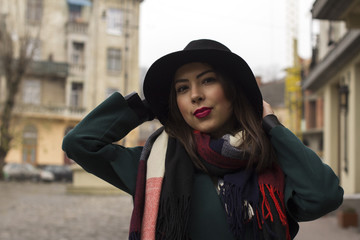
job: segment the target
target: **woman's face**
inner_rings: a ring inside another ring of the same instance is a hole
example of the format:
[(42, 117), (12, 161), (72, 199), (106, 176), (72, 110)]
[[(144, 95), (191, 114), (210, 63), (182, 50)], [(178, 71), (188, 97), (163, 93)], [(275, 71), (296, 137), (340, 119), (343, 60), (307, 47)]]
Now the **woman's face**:
[(233, 126), (232, 122), (233, 108), (232, 104), (226, 97), (224, 93), (223, 82), (210, 66), (206, 64), (197, 62), (184, 65), (177, 70), (175, 74), (174, 81), (176, 95), (176, 99), (179, 110), (185, 121), (190, 127), (201, 132), (207, 133), (215, 137), (220, 137), (231, 130)]

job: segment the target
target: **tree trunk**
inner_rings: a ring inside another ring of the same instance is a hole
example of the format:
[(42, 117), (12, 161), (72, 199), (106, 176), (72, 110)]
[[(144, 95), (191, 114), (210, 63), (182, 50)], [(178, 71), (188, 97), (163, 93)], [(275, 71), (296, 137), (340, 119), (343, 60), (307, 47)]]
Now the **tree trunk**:
[(4, 176), (2, 170), (5, 164), (5, 158), (7, 154), (7, 152), (0, 148), (0, 180), (3, 180), (4, 178)]
[[(25, 31), (18, 39), (17, 43), (13, 42), (12, 34), (13, 30), (7, 28), (6, 19), (0, 16), (0, 63), (6, 82), (6, 96), (4, 106), (1, 110), (0, 127), (0, 177), (3, 178), (2, 169), (5, 164), (5, 158), (11, 147), (11, 142), (12, 138), (11, 129), (12, 129), (11, 122), (13, 118), (13, 110), (15, 106), (15, 98), (22, 80), (33, 58), (35, 47), (31, 47), (31, 41), (32, 38), (29, 32)], [(37, 34), (36, 39), (39, 39), (40, 27)], [(30, 52), (28, 51), (30, 46)], [(15, 46), (17, 44), (17, 49)], [(16, 55), (16, 50), (18, 51)]]
[(13, 112), (15, 97), (16, 93), (18, 89), (18, 86), (10, 85), (7, 92), (7, 97), (4, 108), (3, 108), (1, 116), (0, 137), (0, 165), (1, 179), (3, 178), (2, 169), (5, 164), (5, 158), (7, 154), (10, 149), (10, 145), (12, 138), (10, 131), (11, 127), (12, 112)]

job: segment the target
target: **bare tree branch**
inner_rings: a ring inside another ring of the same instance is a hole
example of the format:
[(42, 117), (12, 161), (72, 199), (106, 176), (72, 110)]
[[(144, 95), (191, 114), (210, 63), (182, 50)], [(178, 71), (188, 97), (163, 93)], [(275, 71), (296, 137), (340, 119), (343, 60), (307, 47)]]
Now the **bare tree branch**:
[(5, 101), (1, 109), (0, 116), (0, 170), (5, 163), (5, 158), (11, 147), (11, 141), (13, 137), (11, 133), (11, 123), (13, 116), (13, 110), (15, 106), (15, 100), (22, 80), (26, 74), (31, 64), (37, 47), (37, 43), (40, 33), (40, 24), (35, 38), (32, 38), (30, 32), (26, 30), (22, 33), (17, 33), (17, 38), (13, 37), (13, 33), (7, 26), (6, 18), (4, 16), (0, 16), (0, 74), (3, 73), (5, 77), (6, 89), (5, 95), (6, 93)]

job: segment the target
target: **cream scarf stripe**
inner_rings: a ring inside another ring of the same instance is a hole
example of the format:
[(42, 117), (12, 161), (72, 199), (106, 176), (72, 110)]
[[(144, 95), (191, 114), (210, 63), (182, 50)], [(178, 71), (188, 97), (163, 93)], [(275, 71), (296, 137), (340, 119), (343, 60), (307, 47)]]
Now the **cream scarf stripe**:
[(157, 218), (158, 214), (160, 197), (163, 179), (165, 171), (165, 162), (168, 140), (168, 135), (164, 130), (157, 138), (152, 146), (151, 151), (149, 157), (147, 161), (146, 180), (145, 195), (145, 201), (144, 212), (141, 230), (141, 240), (155, 240), (155, 234)]

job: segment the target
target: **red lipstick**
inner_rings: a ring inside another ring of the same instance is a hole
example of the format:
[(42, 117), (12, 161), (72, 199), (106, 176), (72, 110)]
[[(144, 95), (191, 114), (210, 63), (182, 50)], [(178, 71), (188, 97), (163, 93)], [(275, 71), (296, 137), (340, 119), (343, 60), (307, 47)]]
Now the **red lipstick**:
[(211, 113), (212, 109), (207, 107), (203, 107), (198, 109), (194, 112), (195, 117), (199, 118), (203, 118), (207, 116)]

